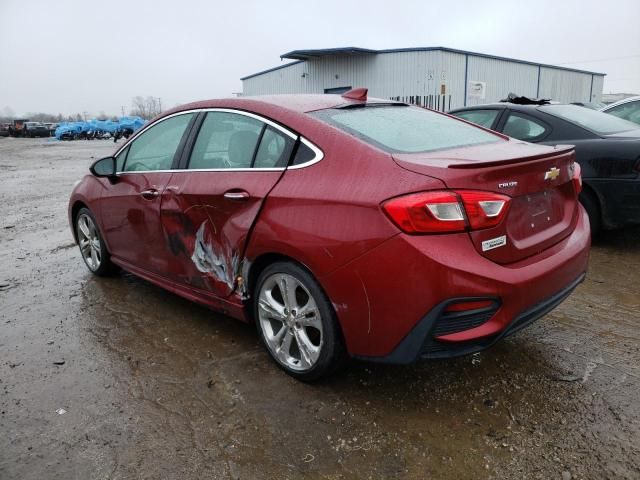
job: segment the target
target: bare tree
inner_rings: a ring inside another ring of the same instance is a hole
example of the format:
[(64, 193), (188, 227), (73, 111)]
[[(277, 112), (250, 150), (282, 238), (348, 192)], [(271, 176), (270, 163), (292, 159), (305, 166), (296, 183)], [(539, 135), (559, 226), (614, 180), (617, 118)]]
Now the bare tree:
[(8, 122), (14, 119), (15, 117), (15, 113), (8, 105), (0, 110), (0, 122)]
[(56, 116), (52, 114), (39, 112), (28, 112), (25, 117), (32, 121), (44, 122), (51, 123), (60, 121), (61, 115)]
[(161, 113), (161, 99), (158, 97), (149, 96), (145, 97), (137, 96), (132, 99), (132, 110), (130, 111), (130, 115), (139, 116), (142, 118), (147, 120), (154, 117), (160, 113)]

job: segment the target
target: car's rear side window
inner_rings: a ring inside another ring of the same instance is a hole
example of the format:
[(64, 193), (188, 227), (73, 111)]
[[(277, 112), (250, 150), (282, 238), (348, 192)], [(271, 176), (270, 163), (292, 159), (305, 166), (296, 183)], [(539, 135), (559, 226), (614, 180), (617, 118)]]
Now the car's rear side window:
[(290, 157), (294, 142), (291, 138), (272, 127), (268, 126), (263, 133), (258, 150), (254, 159), (253, 168), (282, 168), (286, 167)]
[(517, 113), (511, 112), (502, 131), (504, 134), (517, 139), (530, 142), (538, 141), (545, 137), (549, 129), (540, 122), (535, 120), (529, 116), (521, 115)]
[(486, 143), (504, 141), (501, 137), (450, 117), (423, 108), (403, 106), (368, 106), (356, 108), (320, 110), (311, 114), (316, 117), (333, 125), (340, 129), (388, 152), (410, 153), (425, 152), (469, 146)]
[(297, 149), (296, 153), (292, 162), (292, 165), (299, 165), (304, 164), (311, 161), (315, 159), (317, 155), (310, 147), (301, 142), (300, 142)]
[(473, 110), (453, 113), (453, 115), (459, 117), (476, 124), (486, 128), (491, 128), (497, 117), (500, 110), (480, 109), (478, 110)]

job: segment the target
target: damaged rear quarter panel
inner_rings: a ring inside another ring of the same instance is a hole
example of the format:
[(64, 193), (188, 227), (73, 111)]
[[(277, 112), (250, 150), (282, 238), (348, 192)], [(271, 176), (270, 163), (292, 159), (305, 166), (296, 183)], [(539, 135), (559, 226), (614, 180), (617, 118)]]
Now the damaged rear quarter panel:
[[(354, 260), (400, 232), (387, 218), (379, 206), (383, 201), (401, 194), (445, 187), (439, 180), (402, 169), (387, 154), (341, 133), (339, 142), (335, 142), (336, 131), (331, 127), (321, 124), (301, 134), (323, 149), (325, 157), (322, 161), (305, 168), (287, 170), (266, 201), (249, 242), (246, 255), (248, 261), (254, 262), (262, 255), (275, 253), (289, 257), (303, 265), (314, 275), (332, 302), (342, 327), (348, 349), (372, 333), (367, 310), (367, 278), (359, 276), (357, 271), (352, 272), (353, 285), (347, 289), (332, 283), (328, 275), (340, 267), (352, 265)], [(386, 266), (382, 263), (379, 267), (380, 275), (385, 275)]]

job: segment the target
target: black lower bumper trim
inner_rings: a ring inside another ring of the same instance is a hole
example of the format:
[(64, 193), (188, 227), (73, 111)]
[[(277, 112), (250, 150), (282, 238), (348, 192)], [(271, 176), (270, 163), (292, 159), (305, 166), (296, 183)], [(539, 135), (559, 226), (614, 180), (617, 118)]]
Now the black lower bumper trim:
[(451, 299), (439, 304), (428, 313), (399, 344), (390, 355), (382, 357), (371, 357), (357, 356), (358, 359), (380, 363), (395, 364), (409, 364), (421, 359), (435, 359), (450, 358), (479, 352), (490, 347), (501, 339), (526, 327), (552, 310), (565, 300), (584, 279), (587, 274), (583, 273), (569, 285), (554, 295), (540, 302), (516, 316), (506, 329), (494, 336), (466, 342), (444, 342), (436, 340), (433, 335), (434, 326), (441, 317), (447, 305), (460, 299)]

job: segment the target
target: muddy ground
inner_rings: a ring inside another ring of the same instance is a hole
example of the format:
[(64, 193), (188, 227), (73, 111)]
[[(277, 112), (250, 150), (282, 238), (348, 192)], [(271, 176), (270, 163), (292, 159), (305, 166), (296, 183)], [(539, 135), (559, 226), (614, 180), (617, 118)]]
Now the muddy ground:
[(254, 329), (179, 298), (126, 273), (107, 279), (90, 276), (73, 244), (66, 217), (67, 199), (75, 181), (85, 174), (92, 159), (110, 154), (115, 145), (108, 141), (59, 142), (0, 138), (0, 479), (240, 478), (245, 479), (453, 478), (640, 479), (640, 229), (608, 233), (593, 248), (588, 278), (562, 306), (529, 328), (478, 356), (399, 367), (353, 363), (346, 372), (314, 386), (296, 382), (275, 367), (259, 344)]

